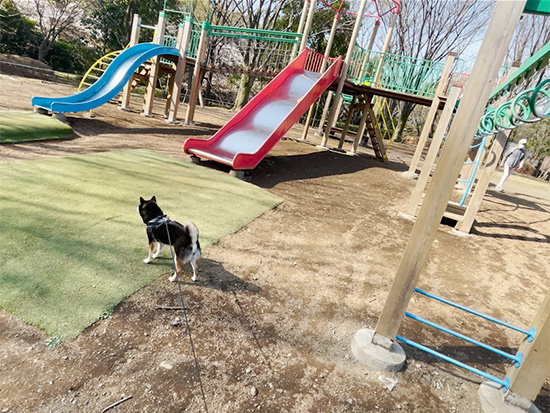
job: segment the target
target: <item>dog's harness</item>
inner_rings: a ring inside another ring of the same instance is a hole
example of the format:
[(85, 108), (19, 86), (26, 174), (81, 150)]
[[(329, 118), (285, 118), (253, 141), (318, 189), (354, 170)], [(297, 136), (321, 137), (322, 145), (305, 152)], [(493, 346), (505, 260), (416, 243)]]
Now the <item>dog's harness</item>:
[(163, 225), (167, 225), (167, 224), (172, 221), (165, 215), (161, 216), (159, 216), (152, 219), (146, 223), (148, 232), (149, 231), (154, 231)]

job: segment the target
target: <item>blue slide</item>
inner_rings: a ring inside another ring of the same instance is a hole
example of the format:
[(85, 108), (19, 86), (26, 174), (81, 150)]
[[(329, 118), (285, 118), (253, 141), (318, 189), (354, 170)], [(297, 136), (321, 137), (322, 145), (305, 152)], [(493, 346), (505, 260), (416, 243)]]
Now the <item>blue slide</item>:
[(148, 60), (156, 56), (163, 55), (178, 55), (178, 50), (172, 47), (167, 47), (152, 43), (140, 43), (125, 50), (113, 60), (104, 73), (96, 82), (87, 89), (74, 95), (66, 97), (51, 98), (45, 97), (33, 97), (31, 102), (33, 106), (59, 113), (85, 111), (93, 109), (106, 103), (116, 95), (128, 82), (133, 73), (144, 63)]

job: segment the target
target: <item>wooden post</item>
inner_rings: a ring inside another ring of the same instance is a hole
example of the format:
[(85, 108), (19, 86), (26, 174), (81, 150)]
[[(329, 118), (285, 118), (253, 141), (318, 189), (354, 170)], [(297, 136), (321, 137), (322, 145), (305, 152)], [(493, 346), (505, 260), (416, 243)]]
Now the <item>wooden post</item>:
[[(302, 34), (303, 34), (303, 30), (305, 22), (305, 20), (307, 17), (309, 8), (309, 4), (310, 0), (304, 0), (304, 3), (301, 14), (298, 28), (297, 33)], [(291, 54), (291, 60), (295, 58), (297, 53), (298, 47), (298, 43), (295, 43), (293, 47)]]
[(178, 41), (177, 45), (179, 54), (176, 72), (173, 76), (174, 80), (170, 98), (170, 111), (168, 117), (168, 122), (174, 122), (176, 121), (178, 109), (180, 101), (181, 89), (186, 67), (186, 51), (188, 50), (192, 31), (192, 19), (188, 17), (183, 25), (180, 24), (178, 31)]
[[(138, 14), (134, 14), (133, 19), (131, 32), (129, 45), (131, 47), (139, 43), (140, 28), (141, 22), (141, 18)], [(127, 110), (131, 110), (130, 105), (131, 87), (133, 80), (131, 76), (129, 80), (124, 87), (122, 94), (121, 105), (118, 109)]]
[(426, 260), (464, 159), (469, 148), (470, 140), (463, 137), (473, 136), (483, 112), (492, 88), (492, 82), (497, 78), (499, 70), (527, 0), (516, 1), (498, 0), (493, 15), (481, 46), (459, 107), (449, 130), (443, 150), (405, 250), (394, 280), (375, 330), (375, 334), (393, 340), (398, 331), (420, 273)]
[(193, 122), (199, 90), (201, 83), (201, 77), (202, 67), (206, 55), (208, 40), (209, 23), (205, 20), (200, 35), (197, 56), (193, 73), (193, 77), (189, 100), (188, 108), (187, 109), (185, 123), (190, 124)]
[(524, 341), (519, 347), (518, 352), (523, 354), (524, 358), (520, 368), (510, 367), (505, 375), (510, 378), (510, 387), (505, 399), (511, 396), (510, 392), (521, 396), (531, 401), (535, 400), (548, 374), (550, 374), (550, 290), (548, 290), (544, 299), (536, 314), (532, 324), (535, 328), (536, 334), (532, 342)]
[(479, 210), (490, 181), (492, 173), (496, 168), (499, 159), (502, 154), (511, 131), (506, 131), (497, 133), (495, 140), (492, 146), (491, 151), (487, 158), (487, 163), (476, 185), (473, 193), (462, 220), (458, 222), (454, 229), (465, 233), (469, 233), (473, 224), (476, 215)]
[(320, 120), (319, 126), (315, 134), (319, 136), (322, 136), (324, 128), (325, 121), (329, 111), (333, 96), (334, 96), (334, 92), (330, 91), (328, 91), (326, 99), (325, 104)]
[(358, 146), (364, 133), (365, 127), (366, 122), (368, 114), (368, 106), (372, 104), (373, 96), (371, 95), (365, 95), (364, 97), (365, 103), (362, 109), (362, 116), (359, 123), (357, 133), (350, 152), (350, 154), (355, 154)]
[(438, 85), (435, 92), (433, 100), (431, 105), (420, 137), (408, 171), (412, 175), (416, 174), (416, 171), (425, 145), (430, 132), (441, 101), (441, 98), (444, 94), (456, 55), (455, 53), (449, 53), (446, 60)]
[(338, 149), (342, 149), (348, 129), (349, 129), (349, 125), (351, 121), (352, 115), (356, 105), (356, 96), (352, 96), (352, 102), (350, 103), (349, 108), (348, 114), (343, 128), (338, 146)]
[[(142, 114), (145, 116), (152, 116), (155, 93), (160, 63), (160, 57), (156, 56), (152, 60), (148, 81)], [(154, 35), (153, 43), (161, 45), (163, 40), (167, 16), (165, 12), (161, 11), (159, 14), (159, 18)]]
[(378, 82), (381, 75), (381, 70), (384, 58), (384, 54), (386, 53), (390, 43), (393, 32), (397, 22), (397, 15), (398, 14), (394, 13), (391, 18), (390, 22), (386, 36), (382, 49), (380, 53), (380, 60), (377, 67), (372, 83), (374, 86)]
[(433, 166), (440, 148), (444, 136), (447, 130), (448, 125), (452, 117), (453, 112), (461, 90), (460, 87), (453, 86), (449, 94), (444, 108), (442, 112), (425, 160), (423, 167), (415, 187), (412, 193), (407, 211), (409, 215), (416, 216), (416, 211), (420, 202), (422, 194), (423, 194)]
[[(339, 102), (340, 100), (343, 88), (347, 75), (348, 68), (353, 52), (353, 50), (361, 24), (367, 0), (361, 0), (354, 27), (347, 51), (345, 59), (342, 65), (341, 74), (335, 96), (335, 100)], [(334, 105), (329, 113), (327, 123), (321, 144), (322, 148), (326, 146), (329, 136), (338, 113), (337, 112), (340, 106), (340, 103), (338, 105)]]
[(380, 26), (380, 20), (376, 20), (367, 48), (367, 52), (364, 57), (361, 67), (361, 73), (363, 73), (370, 57), (370, 53), (373, 47), (375, 39), (377, 35), (378, 30)]
[[(336, 12), (333, 22), (327, 43), (325, 51), (324, 58), (321, 68), (321, 74), (325, 71), (328, 64), (328, 60), (334, 39), (339, 18), (339, 14)], [(301, 139), (304, 140), (307, 138), (307, 134), (309, 129), (313, 112), (313, 104), (309, 110), (307, 118), (305, 124)], [(326, 116), (326, 112), (324, 112), (323, 121), (324, 123), (324, 116)], [(319, 127), (322, 128), (322, 123)]]
[(303, 33), (303, 37), (302, 37), (300, 45), (299, 52), (301, 52), (305, 49), (311, 28), (314, 15), (315, 11), (316, 1), (318, 0), (310, 0), (310, 4), (308, 14)]

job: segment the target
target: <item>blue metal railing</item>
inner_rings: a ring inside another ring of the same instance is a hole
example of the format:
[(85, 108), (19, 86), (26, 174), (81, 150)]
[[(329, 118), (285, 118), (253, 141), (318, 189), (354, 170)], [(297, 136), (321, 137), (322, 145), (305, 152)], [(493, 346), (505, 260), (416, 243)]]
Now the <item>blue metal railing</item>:
[(504, 392), (508, 391), (510, 384), (510, 380), (507, 376), (503, 379), (500, 379), (476, 368), (470, 366), (457, 360), (436, 351), (430, 348), (398, 335), (396, 335), (396, 339), (418, 349), (442, 359), (450, 363), (458, 366), (462, 368), (501, 385)]
[(518, 367), (520, 366), (523, 360), (523, 354), (519, 353), (515, 355), (510, 354), (491, 346), (452, 330), (427, 320), (408, 312), (405, 312), (405, 316), (422, 323), (437, 329), (451, 335), (478, 346), (501, 356), (509, 359), (515, 362), (515, 366)]
[(521, 333), (527, 335), (527, 342), (532, 342), (536, 335), (536, 331), (534, 327), (529, 330), (527, 330), (520, 328), (498, 319), (484, 314), (467, 307), (461, 305), (427, 292), (415, 286), (414, 291), (418, 293), (441, 302), (452, 306), (461, 310), (480, 317), (505, 327)]

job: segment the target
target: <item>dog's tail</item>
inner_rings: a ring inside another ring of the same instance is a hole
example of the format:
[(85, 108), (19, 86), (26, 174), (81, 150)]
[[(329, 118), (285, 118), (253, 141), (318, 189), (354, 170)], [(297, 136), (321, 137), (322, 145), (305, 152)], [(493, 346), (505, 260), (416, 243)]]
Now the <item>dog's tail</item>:
[(199, 232), (197, 227), (196, 226), (193, 222), (189, 221), (190, 222), (187, 222), (185, 226), (191, 238), (191, 243), (194, 253), (197, 249), (200, 253), (199, 235)]

